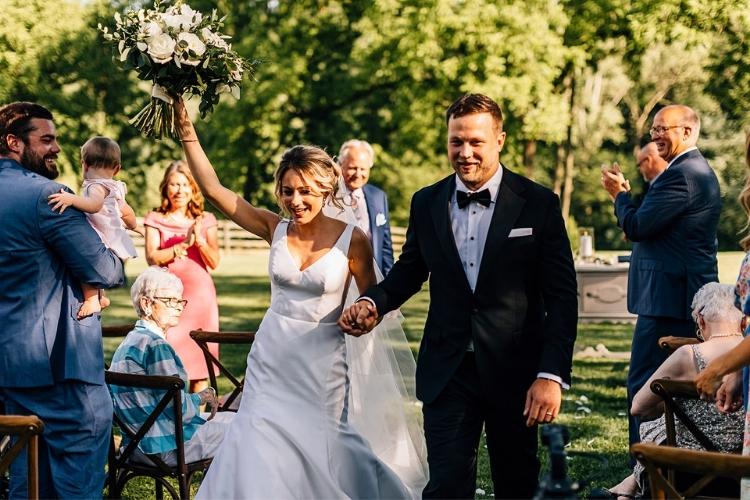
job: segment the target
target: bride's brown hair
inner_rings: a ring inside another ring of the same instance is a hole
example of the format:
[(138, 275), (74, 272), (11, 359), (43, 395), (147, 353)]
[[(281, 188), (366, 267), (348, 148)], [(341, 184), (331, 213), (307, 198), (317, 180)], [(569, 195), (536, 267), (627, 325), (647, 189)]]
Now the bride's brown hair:
[(329, 199), (332, 204), (341, 209), (343, 208), (340, 201), (336, 195), (339, 188), (339, 179), (341, 175), (340, 166), (321, 148), (308, 145), (297, 145), (285, 151), (275, 172), (275, 188), (274, 193), (278, 204), (285, 214), (286, 210), (281, 198), (282, 180), (287, 171), (294, 170), (315, 182), (319, 195)]
[[(740, 230), (743, 231), (750, 229), (750, 134), (749, 132), (746, 138), (745, 151), (746, 172), (745, 179), (745, 183), (742, 190), (739, 195), (738, 199), (745, 212), (747, 219), (745, 226)], [(741, 247), (746, 251), (750, 249), (750, 232), (745, 237), (740, 240)]]

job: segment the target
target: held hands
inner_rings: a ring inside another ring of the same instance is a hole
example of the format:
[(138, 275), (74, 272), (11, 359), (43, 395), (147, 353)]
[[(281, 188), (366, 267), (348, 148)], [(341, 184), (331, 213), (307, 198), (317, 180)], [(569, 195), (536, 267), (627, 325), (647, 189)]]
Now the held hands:
[(530, 427), (536, 424), (543, 423), (551, 423), (556, 417), (560, 410), (562, 395), (562, 389), (560, 384), (553, 380), (542, 378), (537, 378), (533, 383), (527, 393), (525, 406), (523, 415), (527, 417), (526, 425)]
[(614, 162), (610, 168), (606, 165), (602, 165), (601, 170), (601, 184), (608, 193), (613, 201), (619, 193), (630, 191), (630, 185), (628, 180), (626, 180), (617, 162)]
[(378, 315), (376, 308), (367, 300), (359, 300), (344, 311), (339, 319), (338, 324), (344, 333), (357, 337), (365, 334), (371, 331), (377, 323)]
[(716, 406), (719, 411), (723, 413), (728, 413), (736, 411), (740, 409), (743, 403), (742, 384), (742, 379), (741, 372), (735, 372), (724, 377), (724, 380), (717, 391), (716, 396)]
[(702, 400), (711, 400), (715, 399), (717, 409), (724, 413), (736, 411), (742, 406), (742, 379), (741, 372), (737, 372), (731, 373), (722, 378), (720, 369), (715, 362), (709, 364), (705, 369), (698, 374), (694, 380), (697, 389)]
[(700, 398), (704, 400), (713, 400), (722, 382), (722, 377), (715, 363), (710, 363), (706, 368), (697, 375), (694, 381), (696, 388), (700, 395)]
[(219, 401), (215, 391), (213, 387), (208, 387), (198, 393), (200, 397), (201, 404), (205, 404), (211, 408), (211, 415), (207, 420), (213, 419), (218, 409), (219, 405)]
[(52, 205), (52, 210), (55, 211), (59, 210), (59, 213), (63, 213), (67, 207), (71, 206), (74, 201), (75, 195), (69, 193), (62, 189), (57, 193), (53, 194), (48, 197), (48, 204)]

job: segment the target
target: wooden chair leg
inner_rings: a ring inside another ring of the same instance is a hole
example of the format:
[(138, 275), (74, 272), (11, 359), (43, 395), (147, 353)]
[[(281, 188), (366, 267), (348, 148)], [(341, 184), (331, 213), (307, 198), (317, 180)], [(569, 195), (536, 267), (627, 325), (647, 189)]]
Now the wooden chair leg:
[(163, 486), (160, 480), (159, 479), (155, 479), (155, 496), (156, 500), (163, 500)]
[(27, 451), (28, 463), (28, 474), (27, 478), (28, 490), (28, 498), (33, 499), (39, 499), (39, 484), (38, 451), (38, 435), (31, 435), (29, 438)]

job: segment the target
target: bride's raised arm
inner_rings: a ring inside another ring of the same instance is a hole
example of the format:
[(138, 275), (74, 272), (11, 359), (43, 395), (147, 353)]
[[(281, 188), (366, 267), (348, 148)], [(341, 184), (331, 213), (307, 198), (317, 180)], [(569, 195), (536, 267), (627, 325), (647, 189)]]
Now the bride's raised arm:
[(270, 243), (275, 229), (280, 219), (278, 215), (268, 210), (255, 207), (234, 192), (222, 185), (199, 141), (198, 137), (181, 98), (177, 98), (175, 102), (175, 123), (189, 167), (204, 196), (216, 207), (232, 220), (245, 229)]

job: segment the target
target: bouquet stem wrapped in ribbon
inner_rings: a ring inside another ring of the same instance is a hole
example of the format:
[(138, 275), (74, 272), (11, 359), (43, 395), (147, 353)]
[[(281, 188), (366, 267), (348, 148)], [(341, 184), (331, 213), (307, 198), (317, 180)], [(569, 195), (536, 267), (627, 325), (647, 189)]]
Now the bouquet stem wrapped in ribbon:
[(106, 41), (116, 46), (120, 63), (127, 69), (135, 69), (139, 79), (153, 83), (151, 102), (129, 121), (146, 136), (159, 139), (166, 137), (177, 138), (174, 122), (173, 97), (185, 94), (197, 95), (201, 99), (199, 109), (202, 117), (212, 111), (222, 93), (229, 93), (239, 99), (240, 85), (243, 75), (252, 73), (258, 62), (249, 62), (236, 53), (228, 42), (229, 37), (220, 33), (224, 18), (220, 18), (215, 10), (208, 17), (192, 9), (184, 2), (178, 1), (175, 5), (164, 8), (159, 0), (155, 0), (153, 9), (128, 10), (124, 14), (116, 13), (114, 17), (116, 25), (112, 32), (106, 27), (98, 26)]

